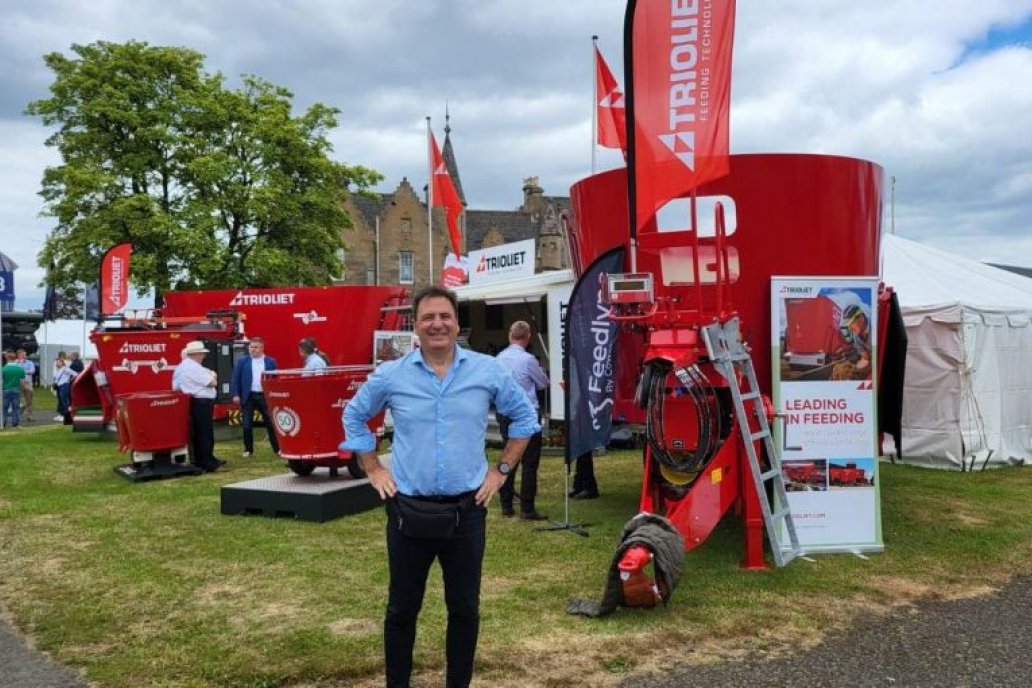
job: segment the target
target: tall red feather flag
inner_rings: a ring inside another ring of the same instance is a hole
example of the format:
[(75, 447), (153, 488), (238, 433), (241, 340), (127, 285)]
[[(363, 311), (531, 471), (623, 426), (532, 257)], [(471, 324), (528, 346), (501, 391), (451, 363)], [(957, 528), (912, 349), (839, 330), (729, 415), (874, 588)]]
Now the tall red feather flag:
[(101, 301), (101, 315), (117, 314), (125, 307), (129, 297), (128, 290), (132, 243), (123, 243), (112, 247), (103, 256), (100, 269)]
[(635, 229), (640, 229), (651, 221), (658, 209), (674, 198), (682, 197), (706, 182), (729, 173), (729, 120), (735, 0), (714, 0), (704, 3), (676, 0), (628, 0), (625, 24), (626, 108), (633, 132), (628, 153), (630, 194)]
[(430, 135), (432, 158), (432, 207), (444, 207), (447, 226), (453, 251), (457, 257), (461, 255), (460, 247), (461, 241), (461, 236), (458, 225), (458, 219), (462, 211), (462, 203), (448, 171), (433, 133), (431, 131)]
[(618, 148), (626, 154), (626, 118), (624, 106), (624, 93), (620, 90), (617, 82), (596, 45), (595, 49), (597, 113), (597, 143), (601, 146), (609, 148)]

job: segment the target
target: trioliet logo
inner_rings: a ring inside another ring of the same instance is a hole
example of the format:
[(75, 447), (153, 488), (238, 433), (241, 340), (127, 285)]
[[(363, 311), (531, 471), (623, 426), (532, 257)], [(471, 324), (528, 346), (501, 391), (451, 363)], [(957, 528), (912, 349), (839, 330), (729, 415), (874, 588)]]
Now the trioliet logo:
[(240, 290), (229, 302), (229, 306), (260, 306), (291, 305), (294, 303), (295, 293), (281, 293), (246, 294)]
[(162, 342), (140, 343), (127, 342), (122, 343), (118, 353), (164, 353), (166, 349), (166, 344)]
[[(666, 81), (670, 84), (668, 95), (668, 133), (657, 135), (661, 142), (690, 170), (695, 171), (695, 136), (696, 122), (707, 118), (704, 109), (699, 107), (699, 72), (698, 65), (700, 57), (698, 3), (676, 3), (671, 3), (669, 68)], [(709, 68), (701, 69), (704, 83), (708, 81)]]

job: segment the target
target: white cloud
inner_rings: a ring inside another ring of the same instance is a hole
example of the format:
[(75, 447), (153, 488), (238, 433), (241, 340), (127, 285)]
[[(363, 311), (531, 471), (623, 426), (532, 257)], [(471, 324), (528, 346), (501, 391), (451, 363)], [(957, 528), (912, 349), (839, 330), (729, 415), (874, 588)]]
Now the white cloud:
[[(475, 208), (512, 208), (520, 203), (522, 178), (537, 175), (548, 194), (562, 194), (590, 168), (591, 34), (600, 35), (600, 46), (621, 82), (623, 2), (616, 0), (421, 0), (306, 0), (266, 3), (189, 0), (43, 0), (6, 9), (0, 32), (0, 247), (22, 264), (17, 285), (20, 296), (32, 293), (41, 275), (32, 265), (49, 223), (36, 217), (42, 204), (36, 193), (43, 167), (56, 161), (38, 124), (19, 115), (29, 100), (44, 97), (51, 77), (40, 56), (99, 39), (188, 46), (207, 55), (207, 69), (222, 72), (233, 85), (241, 73), (254, 73), (294, 92), (299, 109), (318, 101), (342, 108), (341, 127), (331, 134), (336, 159), (377, 169), (388, 177), (381, 188), (391, 191), (405, 175), (417, 190), (425, 184), (425, 115), (432, 115), (435, 132), (442, 140), (446, 100), (451, 113), (452, 135), (466, 196)], [(896, 182), (896, 232), (950, 251), (1032, 266), (1032, 127), (1027, 113), (1032, 111), (1031, 46), (985, 47), (988, 32), (1029, 23), (1032, 0), (897, 0), (889, 4), (836, 0), (780, 0), (776, 2), (738, 2), (731, 126), (732, 152), (812, 152), (855, 156), (877, 161)], [(621, 164), (617, 152), (599, 151), (600, 169)]]

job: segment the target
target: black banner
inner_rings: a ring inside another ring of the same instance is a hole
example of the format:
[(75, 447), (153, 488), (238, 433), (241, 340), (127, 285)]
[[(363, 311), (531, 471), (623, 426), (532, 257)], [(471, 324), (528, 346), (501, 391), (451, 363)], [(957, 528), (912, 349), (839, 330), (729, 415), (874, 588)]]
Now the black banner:
[(611, 429), (613, 400), (616, 382), (615, 368), (617, 339), (617, 325), (608, 318), (609, 307), (601, 302), (601, 282), (606, 274), (623, 272), (624, 247), (620, 246), (601, 255), (581, 275), (572, 292), (564, 323), (564, 366), (566, 437), (566, 459), (568, 463), (584, 453), (607, 445)]

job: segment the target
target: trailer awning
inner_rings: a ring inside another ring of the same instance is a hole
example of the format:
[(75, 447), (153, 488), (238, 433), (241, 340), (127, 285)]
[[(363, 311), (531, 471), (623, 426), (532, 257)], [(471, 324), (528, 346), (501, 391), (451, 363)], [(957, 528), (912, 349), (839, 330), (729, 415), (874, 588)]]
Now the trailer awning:
[(528, 278), (481, 285), (467, 285), (455, 288), (454, 291), (460, 301), (485, 301), (489, 305), (497, 305), (535, 301), (541, 300), (548, 292), (551, 286), (574, 282), (573, 270), (568, 269), (538, 273)]

